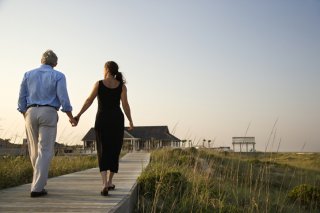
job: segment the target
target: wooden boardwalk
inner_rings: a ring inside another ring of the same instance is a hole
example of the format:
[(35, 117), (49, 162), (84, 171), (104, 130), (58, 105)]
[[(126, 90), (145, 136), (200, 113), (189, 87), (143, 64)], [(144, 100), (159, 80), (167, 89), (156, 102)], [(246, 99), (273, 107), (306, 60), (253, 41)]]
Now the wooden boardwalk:
[(0, 190), (0, 212), (86, 212), (129, 212), (130, 206), (136, 197), (136, 181), (142, 171), (149, 163), (150, 153), (129, 153), (120, 159), (119, 173), (115, 174), (113, 183), (117, 186), (114, 191), (109, 191), (109, 196), (104, 197), (99, 194), (102, 187), (101, 178), (98, 168), (89, 169), (84, 171), (78, 172), (49, 179), (46, 188), (48, 191), (48, 195), (43, 197), (35, 198), (30, 198), (30, 184), (27, 184), (16, 187)]

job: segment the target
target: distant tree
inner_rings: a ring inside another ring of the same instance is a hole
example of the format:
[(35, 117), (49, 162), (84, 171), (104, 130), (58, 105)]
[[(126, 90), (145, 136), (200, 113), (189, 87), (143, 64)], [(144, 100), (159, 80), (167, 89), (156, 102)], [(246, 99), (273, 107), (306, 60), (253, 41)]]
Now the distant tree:
[(8, 147), (8, 145), (11, 145), (10, 140), (11, 139), (4, 139), (0, 138), (0, 147)]
[(210, 149), (210, 146), (211, 140), (208, 140), (208, 145)]
[(9, 143), (10, 143), (10, 139), (4, 139), (0, 138), (0, 142)]

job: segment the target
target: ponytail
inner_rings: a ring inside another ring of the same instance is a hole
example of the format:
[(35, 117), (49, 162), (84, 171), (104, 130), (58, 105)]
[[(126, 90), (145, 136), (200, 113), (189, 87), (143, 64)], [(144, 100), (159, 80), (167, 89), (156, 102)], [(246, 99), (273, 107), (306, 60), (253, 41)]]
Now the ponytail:
[(119, 81), (121, 84), (125, 84), (126, 82), (124, 78), (123, 77), (122, 73), (120, 72), (119, 72), (115, 75), (115, 79)]

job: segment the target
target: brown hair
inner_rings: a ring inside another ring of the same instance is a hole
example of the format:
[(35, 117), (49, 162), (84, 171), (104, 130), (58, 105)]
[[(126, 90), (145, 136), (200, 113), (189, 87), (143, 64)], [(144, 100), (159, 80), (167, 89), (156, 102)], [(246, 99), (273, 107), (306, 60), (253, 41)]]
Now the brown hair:
[(42, 64), (51, 65), (49, 66), (55, 67), (57, 64), (58, 58), (55, 53), (51, 50), (47, 50), (47, 51), (43, 53), (41, 61)]
[(109, 61), (107, 62), (106, 62), (104, 67), (106, 68), (104, 69), (108, 69), (108, 70), (113, 77), (121, 83), (124, 84), (126, 83), (125, 78), (124, 80), (123, 76), (121, 72), (119, 72), (119, 67), (117, 63), (113, 61)]

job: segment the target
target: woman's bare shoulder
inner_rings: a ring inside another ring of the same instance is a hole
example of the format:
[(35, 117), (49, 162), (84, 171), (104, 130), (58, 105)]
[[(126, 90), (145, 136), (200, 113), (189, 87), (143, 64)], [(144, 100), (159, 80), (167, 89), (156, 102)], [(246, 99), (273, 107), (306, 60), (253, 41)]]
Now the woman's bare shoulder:
[(124, 83), (122, 86), (122, 89), (126, 91), (127, 89), (126, 85)]

